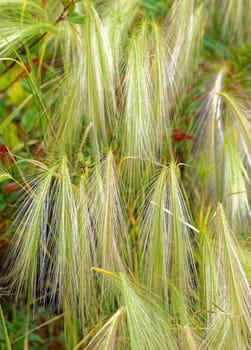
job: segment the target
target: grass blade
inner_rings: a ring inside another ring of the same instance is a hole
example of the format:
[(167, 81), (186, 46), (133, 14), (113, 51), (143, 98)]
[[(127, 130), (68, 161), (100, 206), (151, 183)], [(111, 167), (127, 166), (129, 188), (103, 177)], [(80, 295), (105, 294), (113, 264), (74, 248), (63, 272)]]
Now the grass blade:
[(12, 350), (11, 342), (8, 334), (8, 330), (7, 329), (5, 320), (3, 312), (1, 305), (0, 306), (0, 318), (2, 325), (4, 334), (6, 350)]
[[(249, 347), (251, 335), (250, 331), (251, 321), (251, 314), (250, 301), (251, 296), (249, 284), (240, 260), (241, 254), (238, 244), (231, 230), (226, 217), (222, 204), (218, 204), (215, 215), (212, 240), (214, 244), (213, 249), (214, 260), (217, 273), (217, 292), (216, 299), (210, 301), (213, 309), (213, 305), (217, 305), (216, 313), (211, 315), (211, 320), (207, 330), (207, 343), (217, 348), (226, 349), (236, 346), (241, 349)], [(234, 325), (234, 332), (231, 330)]]
[(142, 224), (140, 238), (142, 249), (142, 261), (144, 268), (144, 275), (148, 288), (162, 296), (165, 302), (169, 305), (172, 316), (177, 318), (183, 325), (188, 322), (188, 316), (190, 309), (188, 297), (195, 286), (196, 282), (196, 273), (195, 264), (192, 247), (192, 239), (193, 235), (191, 232), (190, 217), (179, 181), (177, 165), (171, 164), (168, 169), (163, 169), (154, 185), (151, 196), (150, 202), (146, 208)]

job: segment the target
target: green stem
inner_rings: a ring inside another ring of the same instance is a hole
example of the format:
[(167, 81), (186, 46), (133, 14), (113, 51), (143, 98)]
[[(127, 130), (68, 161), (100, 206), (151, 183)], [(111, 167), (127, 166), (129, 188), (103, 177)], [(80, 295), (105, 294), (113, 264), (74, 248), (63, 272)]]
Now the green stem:
[(4, 317), (3, 312), (1, 305), (0, 306), (0, 319), (2, 324), (5, 340), (6, 350), (12, 350), (12, 348), (10, 340), (8, 333), (7, 327), (6, 324)]

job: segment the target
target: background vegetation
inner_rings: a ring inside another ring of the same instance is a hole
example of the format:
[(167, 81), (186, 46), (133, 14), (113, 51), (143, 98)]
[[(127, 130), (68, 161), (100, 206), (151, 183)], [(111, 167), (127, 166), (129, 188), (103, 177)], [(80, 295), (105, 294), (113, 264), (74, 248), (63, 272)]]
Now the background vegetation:
[(251, 215), (250, 205), (251, 129), (250, 108), (251, 68), (251, 2), (242, 0), (0, 0), (0, 252), (1, 270), (0, 349), (39, 349), (138, 350), (169, 349), (200, 350), (204, 349), (251, 350), (250, 235)]

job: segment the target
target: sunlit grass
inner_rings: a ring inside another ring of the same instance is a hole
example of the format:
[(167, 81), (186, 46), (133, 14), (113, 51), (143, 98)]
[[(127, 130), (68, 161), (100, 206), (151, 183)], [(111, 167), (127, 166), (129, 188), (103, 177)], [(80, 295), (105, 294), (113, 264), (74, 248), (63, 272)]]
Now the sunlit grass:
[[(235, 80), (237, 67), (222, 56), (222, 62), (213, 62), (203, 45), (204, 33), (213, 33), (216, 19), (219, 40), (229, 42), (231, 33), (238, 48), (249, 37), (248, 12), (251, 7), (240, 0), (213, 2), (188, 0), (162, 1), (157, 9), (151, 0), (122, 0), (42, 1), (0, 0), (0, 68), (4, 79), (0, 80), (1, 98), (7, 95), (6, 112), (0, 112), (0, 171), (1, 189), (9, 200), (13, 196), (17, 211), (6, 234), (11, 236), (9, 252), (4, 259), (1, 283), (3, 295), (27, 304), (25, 344), (28, 348), (30, 306), (35, 314), (39, 304), (62, 315), (64, 322), (65, 343), (68, 349), (109, 350), (159, 350), (249, 349), (251, 342), (250, 280), (250, 234), (251, 214), (250, 203), (251, 131), (249, 91)], [(25, 134), (23, 143), (5, 146), (8, 131), (22, 120), (22, 114), (34, 109), (35, 124), (31, 131), (16, 130), (15, 138)], [(25, 98), (10, 103), (10, 92), (17, 83)], [(0, 312), (7, 350), (12, 347), (4, 315)], [(36, 152), (29, 150), (29, 141), (37, 146)], [(18, 186), (18, 193), (12, 192), (13, 184)]]

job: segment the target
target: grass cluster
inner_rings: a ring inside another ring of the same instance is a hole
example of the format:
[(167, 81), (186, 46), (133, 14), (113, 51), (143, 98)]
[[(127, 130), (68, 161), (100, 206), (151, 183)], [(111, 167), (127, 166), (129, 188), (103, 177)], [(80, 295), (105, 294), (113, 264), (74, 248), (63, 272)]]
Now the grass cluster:
[[(12, 335), (7, 313), (0, 308), (0, 346), (4, 349), (38, 349), (48, 346), (29, 336), (48, 324), (61, 320), (63, 327), (62, 341), (66, 349), (107, 350), (212, 350), (251, 350), (251, 259), (250, 252), (251, 204), (250, 200), (251, 132), (250, 76), (251, 72), (251, 1), (238, 0), (0, 0), (0, 188), (1, 241), (7, 253), (1, 257), (1, 303), (5, 304), (11, 300), (26, 308), (25, 322), (19, 334)], [(42, 306), (52, 317), (38, 327), (32, 323)]]

